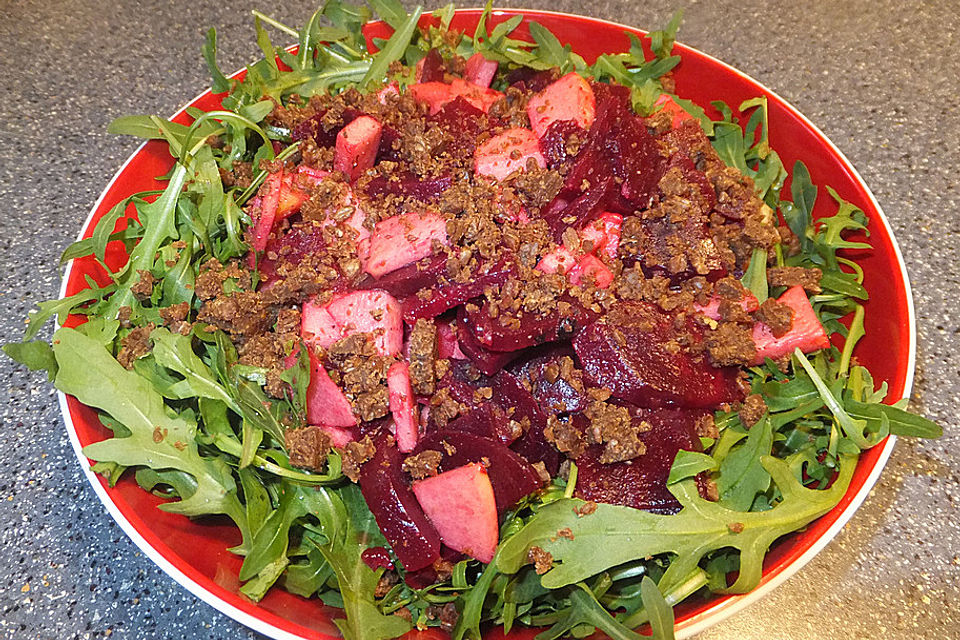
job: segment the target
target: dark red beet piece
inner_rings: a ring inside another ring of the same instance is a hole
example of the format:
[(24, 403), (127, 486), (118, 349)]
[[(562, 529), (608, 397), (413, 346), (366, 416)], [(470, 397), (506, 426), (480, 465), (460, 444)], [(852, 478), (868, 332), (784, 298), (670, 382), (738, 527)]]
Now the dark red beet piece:
[[(572, 342), (582, 366), (585, 380), (593, 386), (607, 388), (618, 398), (638, 406), (653, 407), (673, 405), (695, 408), (717, 408), (721, 403), (741, 400), (744, 395), (737, 382), (739, 370), (735, 367), (713, 368), (702, 355), (695, 355), (673, 349), (680, 332), (673, 327), (673, 318), (649, 303), (621, 302), (611, 308), (607, 315), (584, 329)], [(698, 330), (691, 319), (684, 330), (698, 337)]]
[[(436, 383), (437, 393), (445, 389), (450, 397), (466, 407), (464, 411), (471, 410), (481, 405), (474, 392), (487, 385), (489, 378), (478, 373), (472, 364), (465, 360), (451, 360), (449, 368)], [(442, 428), (443, 424), (439, 426), (434, 418), (436, 412), (430, 412), (429, 428)]]
[[(559, 78), (553, 69), (542, 70), (538, 71), (527, 67), (519, 67), (508, 72), (506, 82), (511, 85), (516, 85), (521, 89), (525, 89), (534, 92), (540, 91)], [(521, 82), (523, 86), (519, 86)]]
[(679, 450), (701, 451), (702, 447), (696, 432), (696, 422), (710, 412), (702, 410), (673, 409), (641, 410), (634, 407), (631, 412), (634, 422), (645, 421), (652, 425), (652, 430), (639, 434), (646, 447), (646, 453), (631, 461), (609, 464), (599, 463), (602, 446), (594, 445), (576, 460), (578, 472), (575, 496), (585, 500), (626, 506), (661, 514), (673, 514), (680, 510), (680, 504), (667, 488), (666, 483), (670, 468)]
[(594, 217), (604, 210), (608, 209), (607, 205), (615, 191), (615, 181), (608, 173), (604, 178), (599, 175), (585, 178), (592, 186), (572, 201), (563, 209), (553, 214), (551, 218), (544, 217), (554, 235), (558, 242), (564, 230), (569, 226), (576, 225)]
[(356, 285), (357, 290), (378, 289), (384, 290), (400, 300), (414, 294), (422, 288), (433, 286), (441, 276), (445, 275), (447, 256), (441, 253), (423, 259), (395, 270), (378, 279), (368, 276)]
[(639, 118), (633, 117), (626, 119), (617, 137), (616, 160), (613, 164), (623, 182), (621, 194), (637, 208), (648, 208), (658, 191), (658, 184), (664, 172), (663, 159), (660, 155), (658, 145)]
[(488, 302), (476, 311), (468, 313), (470, 330), (481, 345), (493, 351), (514, 351), (555, 341), (569, 339), (594, 320), (598, 314), (581, 306), (575, 299), (571, 298), (565, 301), (570, 303), (574, 313), (564, 318), (557, 310), (544, 315), (524, 314), (518, 317), (519, 326), (502, 322), (510, 316), (502, 310), (498, 318), (491, 318), (488, 312)]
[(416, 75), (416, 79), (418, 83), (433, 82), (442, 82), (444, 78), (445, 66), (442, 57), (437, 49), (430, 49), (417, 66)]
[(373, 547), (362, 550), (361, 558), (367, 566), (374, 570), (381, 568), (392, 569), (393, 563), (388, 551), (383, 547)]
[(668, 162), (665, 171), (675, 167), (680, 169), (685, 181), (697, 184), (702, 195), (706, 203), (706, 208), (708, 211), (713, 209), (717, 202), (716, 192), (708, 177), (702, 171), (698, 170), (690, 157), (684, 153), (680, 152), (673, 155)]
[[(406, 571), (404, 578), (404, 582), (413, 589), (423, 589), (438, 582), (443, 581), (439, 578), (434, 564), (416, 571)], [(441, 545), (440, 559), (454, 564), (466, 557), (461, 553), (442, 544)]]
[(554, 414), (565, 413), (577, 413), (585, 409), (589, 401), (583, 386), (578, 390), (562, 377), (557, 377), (551, 382), (546, 369), (551, 365), (558, 367), (561, 358), (575, 356), (571, 348), (564, 346), (550, 349), (545, 353), (532, 358), (520, 365), (511, 369), (512, 373), (519, 378), (529, 380), (531, 387), (531, 393), (543, 411)]
[(368, 181), (365, 187), (366, 192), (369, 197), (381, 197), (389, 194), (414, 198), (423, 202), (433, 202), (439, 199), (446, 190), (450, 188), (453, 183), (452, 177), (446, 176), (435, 178), (422, 178), (412, 173), (407, 172), (396, 175), (397, 179), (389, 178), (382, 176), (377, 176)]
[(511, 445), (511, 448), (531, 463), (542, 462), (550, 475), (557, 475), (560, 463), (560, 455), (556, 448), (546, 440), (543, 432), (547, 422), (547, 418), (532, 395), (520, 382), (515, 375), (507, 371), (500, 371), (490, 381), (494, 399), (510, 414), (512, 419), (521, 422), (526, 418), (529, 422), (529, 426), (521, 437)]
[(585, 136), (586, 132), (572, 120), (554, 121), (539, 141), (541, 151), (552, 169), (569, 161), (572, 157), (568, 152), (568, 142), (571, 136), (578, 135), (581, 139)]
[(333, 147), (336, 142), (336, 137), (340, 130), (355, 119), (365, 114), (359, 110), (347, 107), (341, 114), (342, 123), (327, 130), (324, 128), (323, 121), (326, 111), (319, 112), (295, 126), (291, 131), (291, 138), (294, 142), (310, 138), (319, 146), (326, 147)]
[(395, 129), (389, 125), (381, 123), (382, 127), (380, 143), (378, 149), (376, 157), (378, 161), (385, 161), (399, 162), (401, 157), (399, 148), (394, 148), (394, 144), (401, 139), (401, 134)]
[(419, 318), (433, 318), (482, 294), (487, 287), (503, 285), (515, 271), (513, 262), (500, 262), (488, 267), (482, 266), (477, 269), (469, 281), (465, 283), (451, 282), (444, 277), (425, 285), (431, 292), (429, 299), (410, 294), (403, 302), (403, 311), (405, 320), (412, 325)]
[(408, 485), (406, 475), (402, 470), (403, 456), (395, 446), (387, 446), (385, 436), (376, 439), (376, 455), (362, 467), (359, 484), (363, 495), (373, 514), (379, 527), (405, 569), (412, 571), (428, 566), (439, 556), (440, 548), (439, 534), (424, 514)]
[(509, 426), (510, 418), (502, 408), (491, 400), (481, 404), (475, 408), (451, 421), (444, 427), (444, 431), (455, 431), (469, 433), (494, 440), (508, 446), (516, 439)]
[(429, 117), (428, 121), (441, 128), (451, 137), (450, 142), (442, 147), (434, 150), (435, 153), (448, 152), (457, 157), (472, 160), (480, 133), (488, 130), (488, 121), (492, 119), (487, 116), (479, 109), (468, 102), (462, 97), (458, 97), (445, 105), (438, 113)]
[(259, 268), (263, 282), (268, 283), (276, 277), (276, 266), (277, 260), (268, 258), (272, 255), (283, 255), (285, 261), (293, 263), (298, 262), (308, 255), (318, 253), (324, 250), (326, 245), (323, 238), (322, 227), (311, 223), (295, 224), (288, 232), (279, 235), (271, 235), (261, 256)]
[(483, 374), (488, 376), (493, 375), (502, 369), (518, 355), (516, 351), (499, 352), (488, 349), (478, 341), (468, 325), (469, 321), (467, 314), (463, 307), (458, 309), (457, 327), (458, 343), (461, 351)]
[(516, 420), (529, 419), (532, 424), (546, 424), (546, 415), (541, 409), (537, 400), (521, 382), (517, 375), (511, 371), (503, 370), (492, 377), (488, 383), (493, 393), (493, 401), (497, 403), (510, 414), (512, 419)]
[(540, 488), (543, 482), (531, 464), (517, 453), (495, 440), (468, 433), (446, 430), (427, 434), (418, 445), (418, 451), (431, 450), (440, 451), (444, 456), (441, 465), (442, 470), (452, 469), (474, 462), (489, 462), (487, 469), (497, 503), (498, 512), (502, 513), (512, 507), (517, 501)]

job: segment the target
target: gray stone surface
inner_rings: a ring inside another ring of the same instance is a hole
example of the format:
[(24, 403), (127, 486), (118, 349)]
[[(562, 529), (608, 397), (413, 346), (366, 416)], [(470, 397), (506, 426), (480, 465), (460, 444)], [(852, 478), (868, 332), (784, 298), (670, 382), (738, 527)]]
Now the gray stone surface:
[[(960, 397), (957, 354), (960, 226), (957, 172), (960, 165), (960, 57), (960, 19), (954, 2), (859, 0), (852, 2), (689, 2), (680, 39), (736, 66), (780, 93), (820, 126), (852, 160), (876, 194), (900, 239), (915, 292), (920, 343), (913, 407), (941, 423), (948, 433), (940, 442), (900, 442), (879, 484), (855, 518), (822, 554), (765, 600), (702, 634), (701, 639), (746, 638), (842, 639), (888, 637), (938, 639), (960, 637), (955, 605), (960, 599), (960, 535), (957, 528), (960, 466), (955, 455)], [(223, 68), (237, 68), (255, 54), (248, 0), (233, 2), (46, 2), (7, 0), (0, 4), (0, 75), (6, 90), (0, 105), (0, 335), (4, 342), (20, 334), (28, 308), (56, 295), (60, 276), (56, 259), (75, 234), (103, 186), (138, 142), (106, 135), (105, 126), (115, 116), (132, 113), (168, 114), (207, 86), (199, 50), (206, 27), (216, 25), (219, 31)], [(260, 638), (196, 599), (156, 568), (113, 523), (84, 480), (67, 439), (51, 388), (41, 379), (0, 358), (0, 638), (76, 639), (97, 638)], [(516, 3), (526, 7), (586, 13), (643, 27), (662, 24), (680, 3), (558, 0)], [(279, 10), (260, 4), (288, 24), (299, 24), (313, 9), (309, 2), (288, 0)]]

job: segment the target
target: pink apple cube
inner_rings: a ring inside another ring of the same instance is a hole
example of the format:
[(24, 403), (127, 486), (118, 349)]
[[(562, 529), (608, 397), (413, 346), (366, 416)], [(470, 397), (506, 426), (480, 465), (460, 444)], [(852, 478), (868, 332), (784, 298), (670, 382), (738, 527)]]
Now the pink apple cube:
[(531, 126), (538, 138), (544, 135), (552, 123), (558, 121), (572, 121), (585, 130), (589, 129), (595, 119), (596, 101), (594, 93), (587, 80), (575, 73), (571, 72), (548, 86), (544, 90), (530, 98), (527, 105), (527, 111)]
[(492, 486), (485, 467), (479, 463), (471, 463), (414, 483), (412, 489), (425, 514), (437, 530), (443, 543), (449, 547), (488, 564), (493, 558), (499, 538), (497, 510)]
[(446, 227), (446, 219), (437, 213), (429, 212), (403, 214), (382, 220), (378, 223), (364, 246), (360, 256), (364, 271), (377, 278), (433, 254), (435, 241), (445, 246), (449, 244)]
[(419, 436), (419, 429), (413, 391), (411, 384), (408, 362), (397, 361), (388, 369), (387, 380), (389, 399), (389, 406), (394, 422), (395, 428), (394, 433), (399, 451), (406, 453), (413, 451), (416, 446)]
[(830, 347), (830, 341), (810, 302), (801, 286), (794, 286), (783, 293), (777, 300), (790, 307), (794, 312), (792, 329), (780, 338), (775, 337), (769, 327), (760, 322), (754, 325), (752, 337), (757, 349), (757, 353), (753, 364), (762, 364), (767, 357), (774, 359), (794, 352), (795, 347), (806, 353)]
[(474, 155), (475, 172), (479, 175), (487, 176), (496, 180), (503, 180), (515, 172), (521, 172), (526, 170), (528, 160), (534, 160), (537, 166), (546, 169), (547, 163), (540, 150), (538, 138), (532, 131), (522, 128), (512, 128), (486, 141), (477, 148)]
[(345, 126), (338, 134), (336, 138), (334, 160), (335, 169), (347, 175), (351, 182), (355, 180), (367, 170), (373, 167), (382, 132), (382, 125), (372, 117), (364, 115), (355, 119)]
[(466, 61), (465, 80), (481, 87), (489, 87), (496, 74), (498, 67), (498, 62), (493, 60), (488, 60), (480, 53), (475, 53)]

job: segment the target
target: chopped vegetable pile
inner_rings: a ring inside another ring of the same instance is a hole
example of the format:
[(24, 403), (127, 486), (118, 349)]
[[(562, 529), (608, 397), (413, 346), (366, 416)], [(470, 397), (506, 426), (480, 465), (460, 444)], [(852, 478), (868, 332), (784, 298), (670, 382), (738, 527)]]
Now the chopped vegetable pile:
[[(523, 16), (492, 24), (489, 5), (472, 36), (450, 30), (452, 4), (424, 20), (390, 0), (370, 0), (370, 8), (329, 0), (298, 32), (258, 13), (255, 32), (264, 56), (239, 79), (225, 78), (216, 65), (216, 33), (210, 30), (204, 51), (223, 110), (188, 109), (189, 126), (147, 115), (119, 118), (111, 131), (163, 140), (176, 160), (163, 191), (135, 193), (117, 204), (63, 258), (95, 260), (110, 278), (32, 312), (24, 340), (3, 349), (31, 369), (45, 369), (59, 390), (96, 409), (113, 436), (83, 449), (111, 486), (130, 473), (142, 488), (168, 499), (159, 508), (192, 518), (227, 516), (240, 530), (240, 592), (256, 601), (276, 587), (344, 609), (338, 625), (346, 639), (392, 639), (415, 627), (441, 627), (455, 638), (479, 638), (487, 625), (546, 627), (539, 640), (601, 632), (625, 640), (647, 622), (655, 638), (673, 637), (673, 605), (697, 594), (747, 592), (758, 584), (769, 545), (833, 509), (849, 487), (858, 456), (892, 434), (936, 438), (939, 427), (893, 403), (852, 355), (864, 331), (865, 274), (843, 251), (866, 248), (866, 214), (828, 187), (836, 213), (816, 221), (811, 214), (819, 192), (801, 161), (792, 168), (789, 200), (781, 192), (789, 173), (768, 143), (766, 98), (715, 106), (719, 121), (676, 93), (672, 49), (681, 16), (628, 49), (587, 63), (540, 24), (525, 22), (533, 42), (512, 37)], [(361, 31), (374, 10), (394, 30), (390, 39), (367, 42)], [(85, 322), (56, 330), (50, 343), (37, 339), (47, 319), (84, 316)], [(298, 38), (297, 50), (274, 47), (264, 24)], [(130, 259), (112, 272), (105, 263), (108, 244), (123, 247)]]

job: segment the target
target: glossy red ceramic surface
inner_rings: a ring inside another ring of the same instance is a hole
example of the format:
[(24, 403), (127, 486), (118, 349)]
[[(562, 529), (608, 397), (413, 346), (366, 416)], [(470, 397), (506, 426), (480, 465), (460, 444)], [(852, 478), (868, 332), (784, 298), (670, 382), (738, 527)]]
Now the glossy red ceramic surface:
[[(793, 108), (753, 80), (706, 55), (678, 44), (674, 51), (683, 58), (675, 73), (678, 94), (706, 106), (718, 98), (735, 107), (742, 101), (765, 93), (769, 99), (770, 142), (788, 168), (799, 158), (805, 162), (816, 185), (832, 185), (842, 197), (860, 206), (870, 218), (872, 252), (857, 256), (867, 274), (866, 285), (871, 297), (866, 306), (867, 335), (855, 353), (879, 380), (888, 382), (891, 399), (898, 399), (909, 391), (913, 362), (912, 312), (908, 285), (895, 241), (867, 187), (834, 146)], [(243, 623), (276, 638), (325, 638), (339, 635), (332, 621), (339, 611), (276, 589), (257, 605), (239, 595), (237, 575), (242, 561), (226, 550), (241, 541), (231, 523), (214, 519), (198, 522), (156, 509), (159, 499), (139, 489), (130, 473), (112, 490), (98, 477), (88, 474), (99, 496), (122, 527), (153, 560), (194, 594)], [(863, 454), (846, 497), (834, 510), (804, 530), (778, 542), (767, 557), (761, 592), (768, 590), (808, 560), (829, 540), (865, 497), (893, 445), (890, 441)], [(527, 17), (545, 25), (590, 63), (601, 53), (627, 50), (629, 42), (624, 29), (641, 36), (643, 32), (591, 18), (541, 12), (526, 11)], [(153, 141), (143, 146), (118, 173), (97, 204), (81, 235), (89, 236), (98, 218), (130, 193), (163, 186), (153, 178), (167, 173), (172, 161), (163, 144)], [(678, 634), (684, 636), (710, 625), (757, 596), (719, 597), (677, 607)], [(77, 448), (109, 436), (92, 411), (69, 397), (63, 403), (67, 427)], [(70, 295), (85, 286), (85, 275), (104, 283), (106, 276), (92, 259), (76, 260), (66, 274), (64, 292)], [(454, 18), (452, 27), (472, 33), (480, 11), (462, 10)], [(219, 98), (206, 93), (191, 104), (207, 110), (219, 107)], [(126, 260), (121, 247), (111, 246), (106, 260), (115, 268)], [(830, 198), (821, 187), (816, 214), (832, 214)], [(369, 25), (368, 36), (385, 37), (389, 31), (382, 25)], [(514, 11), (496, 11), (493, 24), (515, 15)], [(520, 638), (532, 637), (530, 630), (516, 630), (510, 635)], [(410, 634), (414, 636), (442, 636), (437, 631)], [(190, 122), (182, 110), (174, 120)]]

